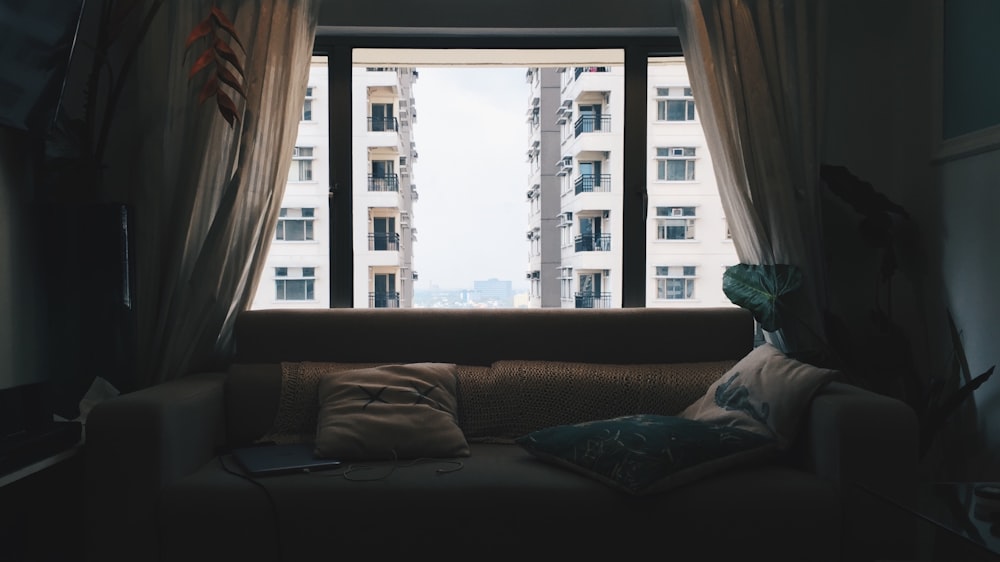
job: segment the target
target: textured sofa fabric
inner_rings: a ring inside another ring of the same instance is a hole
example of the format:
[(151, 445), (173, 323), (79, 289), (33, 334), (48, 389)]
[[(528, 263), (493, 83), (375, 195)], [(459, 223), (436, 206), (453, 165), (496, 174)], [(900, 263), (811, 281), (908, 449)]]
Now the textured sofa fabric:
[[(501, 414), (488, 409), (489, 396), (502, 394), (496, 385), (541, 371), (558, 380), (584, 363), (606, 366), (609, 402), (632, 403), (617, 381), (629, 365), (702, 364), (719, 373), (752, 350), (753, 319), (740, 308), (688, 310), (648, 309), (592, 310), (367, 310), (255, 311), (243, 313), (236, 323), (237, 353), (228, 372), (192, 374), (99, 404), (89, 415), (87, 432), (88, 548), (92, 560), (313, 560), (345, 556), (385, 559), (419, 555), (452, 559), (627, 558), (654, 551), (669, 559), (864, 560), (885, 552), (894, 530), (883, 522), (876, 530), (854, 522), (879, 515), (855, 513), (849, 490), (856, 482), (905, 500), (916, 475), (916, 420), (903, 403), (835, 382), (815, 397), (793, 449), (772, 462), (727, 471), (655, 496), (630, 497), (584, 476), (541, 462), (517, 445), (483, 439), (498, 431), (487, 421)], [(459, 389), (459, 421), (470, 442), (471, 456), (459, 459), (461, 466), (442, 460), (422, 462), (363, 462), (352, 472), (297, 474), (250, 481), (242, 477), (226, 449), (255, 442), (271, 428), (279, 409), (283, 361), (320, 361), (366, 364), (445, 362), (460, 364), (476, 388)], [(496, 425), (516, 434), (539, 419), (528, 402), (511, 423)], [(554, 416), (597, 415), (592, 403), (574, 413), (568, 405)], [(711, 377), (696, 369), (687, 372), (707, 389)], [(504, 376), (490, 378), (493, 364), (502, 365)]]

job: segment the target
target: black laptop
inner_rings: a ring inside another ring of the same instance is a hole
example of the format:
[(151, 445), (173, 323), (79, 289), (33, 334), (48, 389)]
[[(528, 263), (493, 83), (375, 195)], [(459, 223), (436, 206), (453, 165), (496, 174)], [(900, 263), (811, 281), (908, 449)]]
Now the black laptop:
[(307, 472), (333, 469), (341, 466), (341, 461), (333, 459), (317, 457), (314, 453), (314, 445), (305, 443), (250, 446), (234, 449), (231, 454), (248, 475), (261, 476)]

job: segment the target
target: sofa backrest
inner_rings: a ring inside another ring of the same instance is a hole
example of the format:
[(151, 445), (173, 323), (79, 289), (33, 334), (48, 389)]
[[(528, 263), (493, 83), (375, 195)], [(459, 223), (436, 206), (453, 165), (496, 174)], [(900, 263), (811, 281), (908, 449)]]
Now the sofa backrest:
[(235, 323), (236, 363), (277, 363), (283, 361), (322, 361), (363, 363), (443, 362), (487, 366), (504, 359), (567, 361), (602, 363), (661, 363), (711, 361), (744, 357), (753, 347), (753, 319), (745, 309), (730, 307), (694, 309), (628, 308), (618, 309), (363, 309), (256, 310), (240, 313)]
[[(281, 362), (331, 362), (361, 365), (422, 362), (444, 362), (467, 366), (470, 373), (500, 361), (540, 361), (627, 365), (715, 363), (710, 368), (716, 370), (745, 356), (753, 347), (753, 318), (747, 311), (735, 307), (703, 309), (502, 309), (489, 311), (460, 309), (361, 309), (257, 310), (240, 313), (235, 325), (236, 353), (226, 385), (228, 442), (232, 445), (249, 443), (263, 435), (275, 420), (282, 386)], [(494, 427), (493, 421), (477, 421), (461, 403), (463, 428), (478, 436)], [(474, 387), (466, 383), (469, 404), (478, 412), (496, 391), (474, 393)], [(702, 380), (684, 390), (683, 400), (708, 384)], [(527, 428), (523, 419), (509, 429)], [(651, 373), (666, 372), (652, 368)]]

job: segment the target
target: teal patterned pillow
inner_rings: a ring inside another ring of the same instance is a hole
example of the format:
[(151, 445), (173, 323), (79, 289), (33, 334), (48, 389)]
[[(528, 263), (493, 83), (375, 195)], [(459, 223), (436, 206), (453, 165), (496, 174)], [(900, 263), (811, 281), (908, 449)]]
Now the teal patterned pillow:
[(755, 461), (771, 455), (776, 451), (776, 441), (772, 438), (740, 429), (671, 416), (644, 414), (545, 428), (520, 437), (515, 441), (538, 459), (578, 472), (631, 495), (645, 495), (665, 491), (731, 467)]

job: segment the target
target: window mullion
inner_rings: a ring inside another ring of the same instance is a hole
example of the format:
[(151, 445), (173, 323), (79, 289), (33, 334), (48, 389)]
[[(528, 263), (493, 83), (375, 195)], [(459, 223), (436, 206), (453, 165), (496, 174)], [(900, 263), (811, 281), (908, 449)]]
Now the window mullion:
[(625, 83), (623, 153), (623, 183), (624, 187), (622, 233), (622, 307), (645, 307), (646, 238), (646, 208), (647, 200), (646, 177), (647, 129), (647, 71), (648, 49), (635, 44), (625, 46)]

